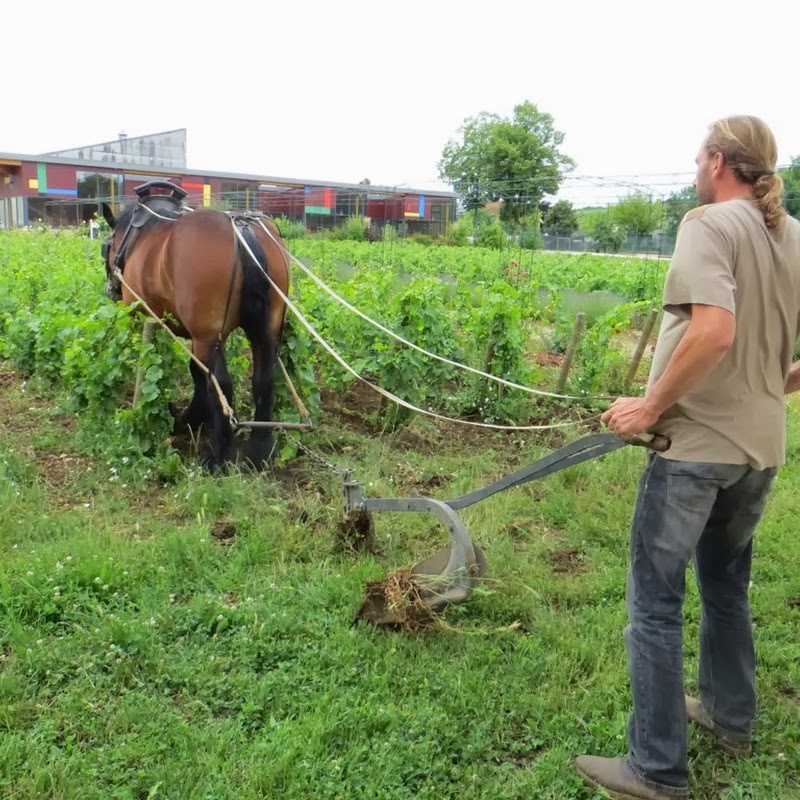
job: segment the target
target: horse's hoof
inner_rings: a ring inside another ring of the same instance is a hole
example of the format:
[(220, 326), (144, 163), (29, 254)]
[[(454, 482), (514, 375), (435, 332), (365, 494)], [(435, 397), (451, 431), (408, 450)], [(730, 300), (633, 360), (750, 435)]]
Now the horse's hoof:
[(207, 452), (199, 458), (200, 465), (203, 470), (211, 474), (218, 474), (223, 470), (224, 463), (211, 452)]
[(256, 442), (245, 448), (244, 459), (255, 471), (262, 471), (268, 469), (274, 461), (275, 453), (275, 447), (270, 443)]
[(197, 432), (203, 425), (205, 420), (202, 414), (197, 414), (185, 412), (175, 418), (175, 425), (185, 429), (189, 429)]

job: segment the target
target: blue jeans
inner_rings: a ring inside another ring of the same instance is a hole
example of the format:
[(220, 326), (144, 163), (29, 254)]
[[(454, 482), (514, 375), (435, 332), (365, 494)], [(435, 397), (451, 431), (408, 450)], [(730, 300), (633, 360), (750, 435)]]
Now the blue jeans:
[(628, 764), (647, 786), (681, 797), (688, 791), (687, 732), (683, 675), (683, 613), (686, 568), (693, 557), (702, 603), (700, 638), (699, 697), (714, 721), (732, 737), (749, 741), (756, 709), (754, 645), (748, 595), (754, 530), (762, 515), (777, 468), (754, 470), (751, 466), (673, 461), (650, 453), (648, 465), (641, 478), (631, 530), (631, 553), (627, 587), (628, 625), (624, 631), (634, 708), (628, 731)]

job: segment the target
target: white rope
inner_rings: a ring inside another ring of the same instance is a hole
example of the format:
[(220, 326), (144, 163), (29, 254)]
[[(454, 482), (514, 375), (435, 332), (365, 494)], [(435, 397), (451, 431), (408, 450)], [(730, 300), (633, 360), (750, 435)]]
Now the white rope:
[[(261, 270), (273, 288), (309, 332), (336, 361), (351, 375), (381, 395), (405, 408), (439, 420), (490, 429), (512, 431), (539, 430), (549, 430), (582, 424), (579, 422), (569, 422), (546, 425), (514, 426), (475, 422), (448, 417), (413, 405), (394, 394), (372, 383), (364, 378), (339, 355), (311, 325), (297, 307), (277, 285), (261, 265), (237, 227), (235, 223), (231, 220), (234, 232), (254, 262)], [(280, 245), (262, 223), (262, 226), (276, 243)]]
[(167, 332), (185, 351), (191, 360), (195, 362), (208, 377), (216, 392), (224, 415), (227, 417), (232, 428), (236, 429), (239, 424), (234, 415), (233, 410), (227, 400), (214, 374), (187, 346), (184, 341), (171, 330), (164, 319), (157, 315), (142, 297), (135, 291), (125, 279), (123, 273), (115, 266), (112, 273), (142, 305), (152, 319), (164, 328)]
[[(158, 213), (145, 204), (140, 202), (138, 205), (142, 207), (152, 215), (162, 220), (171, 221), (175, 221), (178, 217), (170, 217), (164, 216)], [(190, 208), (182, 206), (180, 211), (190, 210), (188, 211), (194, 210)]]
[(274, 236), (259, 219), (259, 223), (262, 228), (301, 269), (307, 275), (325, 291), (350, 311), (396, 340), (413, 349), (431, 358), (509, 387), (535, 395), (568, 400), (580, 400), (586, 402), (599, 399), (610, 399), (605, 397), (579, 396), (560, 394), (536, 389), (512, 382), (500, 377), (460, 363), (431, 352), (409, 341), (381, 324), (353, 306), (333, 290), (276, 240)]

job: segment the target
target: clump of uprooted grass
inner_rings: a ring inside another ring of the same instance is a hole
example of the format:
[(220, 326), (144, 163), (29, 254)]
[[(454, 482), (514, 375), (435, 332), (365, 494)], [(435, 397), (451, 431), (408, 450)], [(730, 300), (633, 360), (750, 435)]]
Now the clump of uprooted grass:
[(442, 614), (435, 610), (430, 591), (426, 584), (432, 583), (432, 578), (422, 578), (413, 575), (410, 566), (392, 571), (384, 580), (367, 582), (365, 599), (356, 613), (356, 620), (365, 620), (378, 626), (398, 630), (415, 631), (431, 629), (442, 625)]

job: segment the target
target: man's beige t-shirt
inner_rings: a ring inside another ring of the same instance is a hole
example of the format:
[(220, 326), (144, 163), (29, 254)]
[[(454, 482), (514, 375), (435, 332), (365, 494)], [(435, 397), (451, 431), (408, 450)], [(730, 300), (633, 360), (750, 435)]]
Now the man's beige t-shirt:
[(782, 465), (785, 459), (785, 384), (800, 326), (800, 222), (788, 216), (778, 232), (769, 231), (757, 206), (748, 199), (737, 199), (695, 208), (682, 221), (664, 289), (664, 314), (650, 373), (648, 389), (659, 379), (689, 324), (692, 304), (717, 306), (732, 312), (736, 318), (736, 332), (733, 344), (714, 371), (670, 408), (651, 430), (671, 437), (672, 445), (664, 456), (678, 460), (752, 465), (756, 469)]

